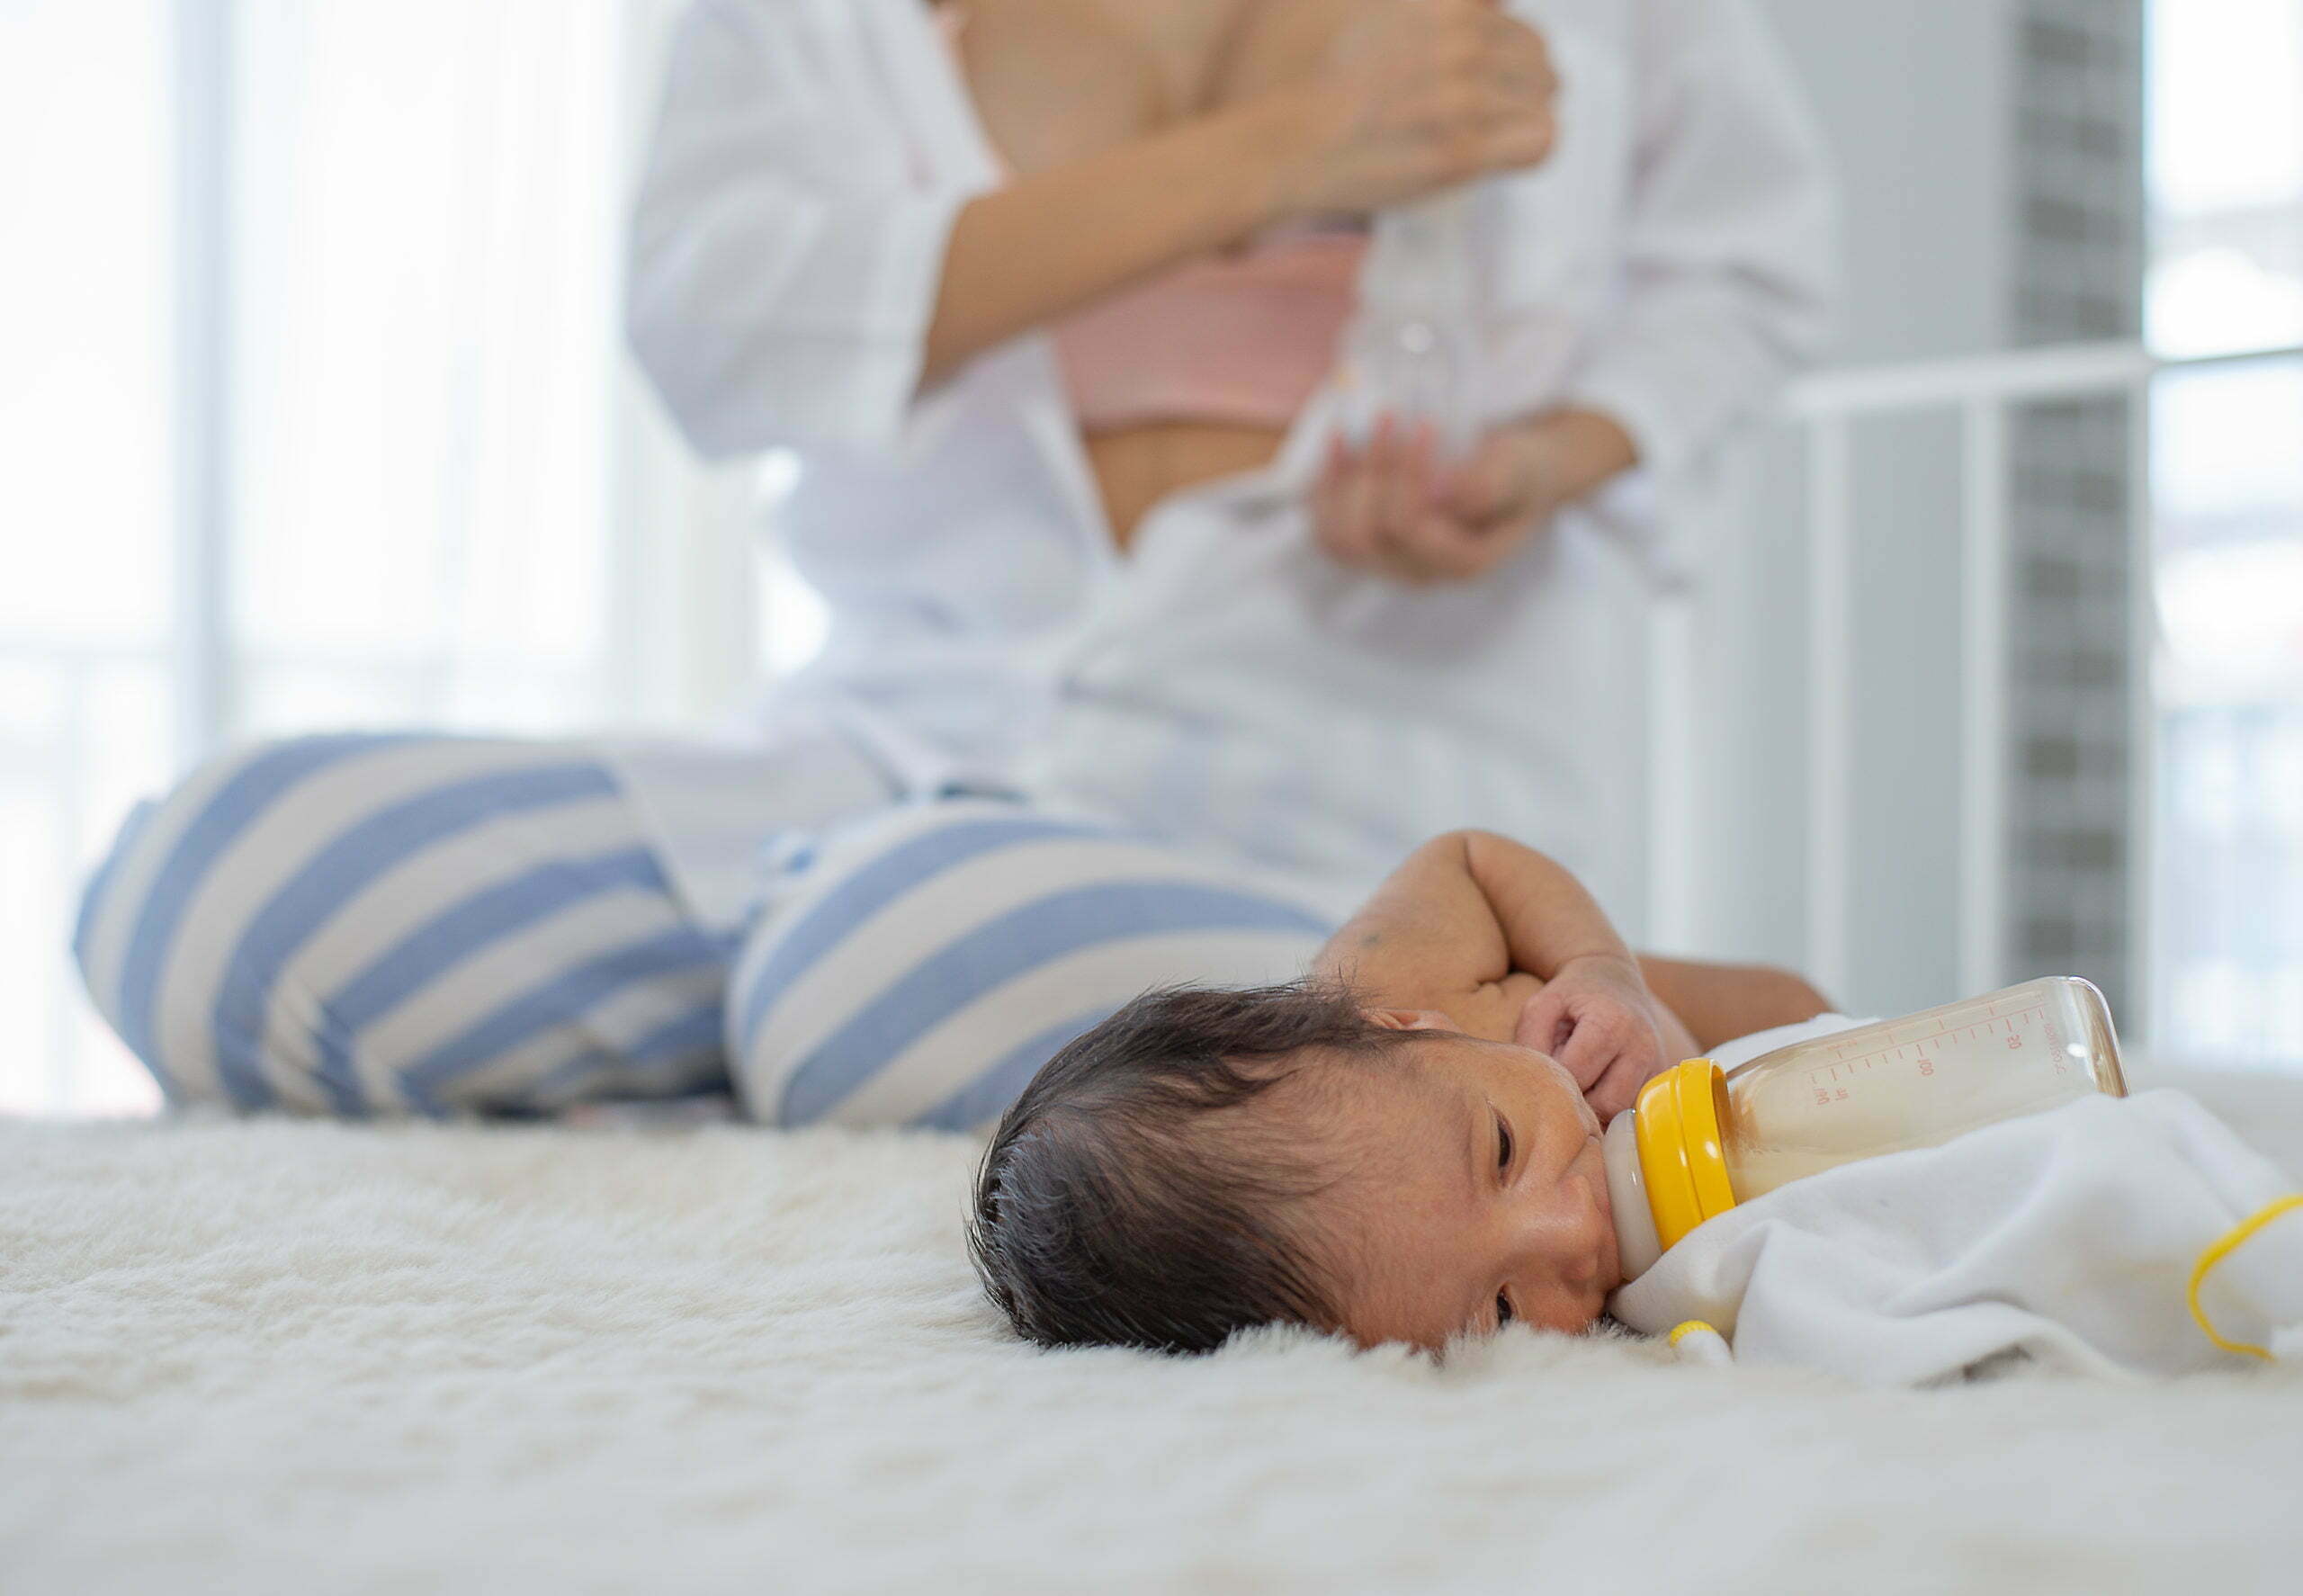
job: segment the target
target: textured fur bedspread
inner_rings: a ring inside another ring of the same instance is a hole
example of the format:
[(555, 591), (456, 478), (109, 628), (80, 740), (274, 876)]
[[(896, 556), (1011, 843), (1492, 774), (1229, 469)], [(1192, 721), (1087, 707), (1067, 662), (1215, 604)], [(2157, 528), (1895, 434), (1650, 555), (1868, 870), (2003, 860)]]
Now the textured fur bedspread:
[[(1193, 1363), (1116, 1353), (1039, 1355), (1004, 1340), (977, 1297), (956, 1235), (972, 1146), (929, 1136), (399, 1129), (263, 1124), (0, 1127), (0, 1588), (13, 1596), (119, 1592), (1068, 1591), (2183, 1591), (2204, 1596), (2303, 1589), (2303, 1371), (2274, 1368), (2135, 1388), (2026, 1376), (1931, 1393), (1864, 1393), (1815, 1377), (1680, 1367), (1650, 1344), (1515, 1332), (1446, 1367), (1280, 1334)], [(2246, 1125), (2302, 1148), (2303, 1087), (2226, 1084), (2206, 1095)]]

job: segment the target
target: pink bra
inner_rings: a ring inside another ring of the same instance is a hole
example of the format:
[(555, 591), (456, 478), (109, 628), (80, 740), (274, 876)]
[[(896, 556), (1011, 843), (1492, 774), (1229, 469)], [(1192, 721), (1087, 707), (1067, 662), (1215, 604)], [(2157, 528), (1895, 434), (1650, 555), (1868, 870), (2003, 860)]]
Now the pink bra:
[[(1303, 229), (1282, 232), (1236, 252), (1185, 264), (1058, 322), (1053, 329), (1066, 387), (1082, 430), (1092, 433), (1160, 420), (1200, 420), (1286, 427), (1331, 369), (1337, 340), (1356, 305), (1358, 272), (1367, 246), (1364, 234)], [(948, 4), (936, 7), (936, 19), (958, 71), (957, 37), (965, 13)]]
[(1283, 235), (1233, 255), (1190, 262), (1065, 318), (1053, 330), (1064, 380), (1082, 430), (1095, 432), (1159, 420), (1193, 419), (1285, 427), (1329, 372), (1337, 339), (1355, 306), (1357, 277), (1367, 240), (1357, 234), (1306, 233)]

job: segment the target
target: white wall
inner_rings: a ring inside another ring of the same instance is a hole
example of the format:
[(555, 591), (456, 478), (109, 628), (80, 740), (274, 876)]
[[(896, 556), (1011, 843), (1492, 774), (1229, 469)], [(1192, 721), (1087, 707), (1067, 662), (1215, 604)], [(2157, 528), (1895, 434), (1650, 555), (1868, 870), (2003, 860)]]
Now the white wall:
[[(1844, 220), (1845, 303), (1832, 363), (1864, 364), (1994, 349), (2007, 339), (2013, 230), (2011, 92), (2016, 31), (2006, 0), (1761, 0), (1809, 94), (1838, 169)], [(1929, 418), (1860, 428), (1854, 448), (1856, 638), (1850, 689), (1857, 717), (1853, 899), (1844, 988), (1828, 994), (1855, 1012), (1904, 1011), (1956, 996), (1958, 451), (1952, 422)], [(1680, 920), (1689, 946), (1714, 955), (1805, 963), (1807, 814), (1805, 756), (1806, 551), (1797, 495), (1803, 453), (1779, 437), (1752, 452), (1751, 513), (1739, 533), (1723, 537), (1686, 623), (1695, 659), (1689, 779), (1700, 808), (1688, 841), (1696, 882)]]
[(1804, 83), (1839, 169), (1844, 213), (1848, 290), (1835, 360), (1865, 363), (1999, 347), (2008, 334), (2013, 250), (2011, 121), (2015, 21), (2008, 0), (1759, 0)]

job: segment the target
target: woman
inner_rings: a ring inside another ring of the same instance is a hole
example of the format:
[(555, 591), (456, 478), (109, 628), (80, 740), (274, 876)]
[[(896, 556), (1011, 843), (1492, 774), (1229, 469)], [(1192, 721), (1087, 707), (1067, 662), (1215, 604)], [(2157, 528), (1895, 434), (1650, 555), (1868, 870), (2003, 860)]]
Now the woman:
[[(692, 440), (710, 454), (793, 450), (802, 471), (776, 514), (784, 543), (834, 615), (824, 655), (775, 695), (753, 749), (356, 737), (298, 739), (229, 754), (139, 814), (90, 891), (75, 945), (95, 1001), (175, 1097), (349, 1112), (470, 1102), (543, 1108), (589, 1095), (680, 1092), (725, 1079), (721, 1014), (731, 950), (755, 915), (760, 845), (904, 797), (989, 785), (1103, 812), (1214, 859), (1250, 860), (1338, 913), (1418, 840), (1464, 825), (1528, 835), (1612, 892), (1606, 799), (1637, 725), (1620, 687), (1640, 596), (1595, 512), (1635, 459), (1670, 499), (1733, 417), (1761, 399), (1815, 334), (1823, 201), (1805, 128), (1742, 0), (1564, 0), (1510, 10), (1475, 0), (985, 0), (938, 11), (911, 0), (701, 0), (682, 21), (632, 231), (630, 317), (634, 345)], [(1365, 448), (1331, 447), (1330, 352), (1350, 311), (1358, 243), (1342, 220), (1480, 175), (1484, 437), (1444, 484), (1417, 440), (1380, 430)]]
[[(1825, 249), (1825, 199), (1806, 121), (1745, 0), (968, 0), (932, 9), (916, 0), (705, 0), (684, 21), (634, 226), (629, 316), (635, 347), (691, 439), (710, 454), (792, 449), (804, 470), (775, 518), (791, 557), (831, 605), (829, 647), (769, 711), (770, 733), (804, 701), (867, 734), (931, 785), (956, 768), (1092, 804), (1195, 846), (1293, 871), (1341, 910), (1423, 837), (1467, 824), (1531, 837), (1613, 892), (1622, 888), (1627, 829), (1608, 804), (1637, 768), (1640, 584), (1601, 524), (1644, 534), (1626, 473), (1636, 462), (1671, 504), (1732, 421), (1762, 401), (1817, 336)], [(1427, 452), (1381, 430), (1364, 451), (1329, 447), (1340, 406), (1327, 371), (1351, 309), (1359, 238), (1332, 224), (1479, 175), (1483, 442), (1436, 493)]]

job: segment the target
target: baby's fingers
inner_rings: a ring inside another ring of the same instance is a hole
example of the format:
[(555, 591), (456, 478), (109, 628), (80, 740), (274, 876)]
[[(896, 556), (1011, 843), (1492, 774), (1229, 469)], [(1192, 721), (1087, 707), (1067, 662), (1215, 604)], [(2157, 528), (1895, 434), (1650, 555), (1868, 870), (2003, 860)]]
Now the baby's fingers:
[(1565, 1066), (1587, 1096), (1595, 1089), (1625, 1051), (1622, 1032), (1602, 1014), (1584, 1013), (1575, 1017), (1573, 1029), (1556, 1057)]
[(1526, 1000), (1515, 1026), (1514, 1043), (1519, 1045), (1554, 1055), (1565, 1040), (1566, 1015), (1563, 1000), (1555, 995), (1557, 987), (1548, 985)]
[(1660, 1045), (1653, 1025), (1645, 1017), (1614, 999), (1602, 999), (1586, 1005), (1577, 1015), (1574, 1033), (1568, 1040), (1563, 1061), (1589, 1095), (1621, 1064), (1643, 1080), (1660, 1065)]
[(1620, 1054), (1594, 1085), (1585, 1090), (1586, 1100), (1603, 1126), (1615, 1116), (1632, 1107), (1640, 1089), (1654, 1072), (1652, 1063), (1643, 1064), (1635, 1051)]

